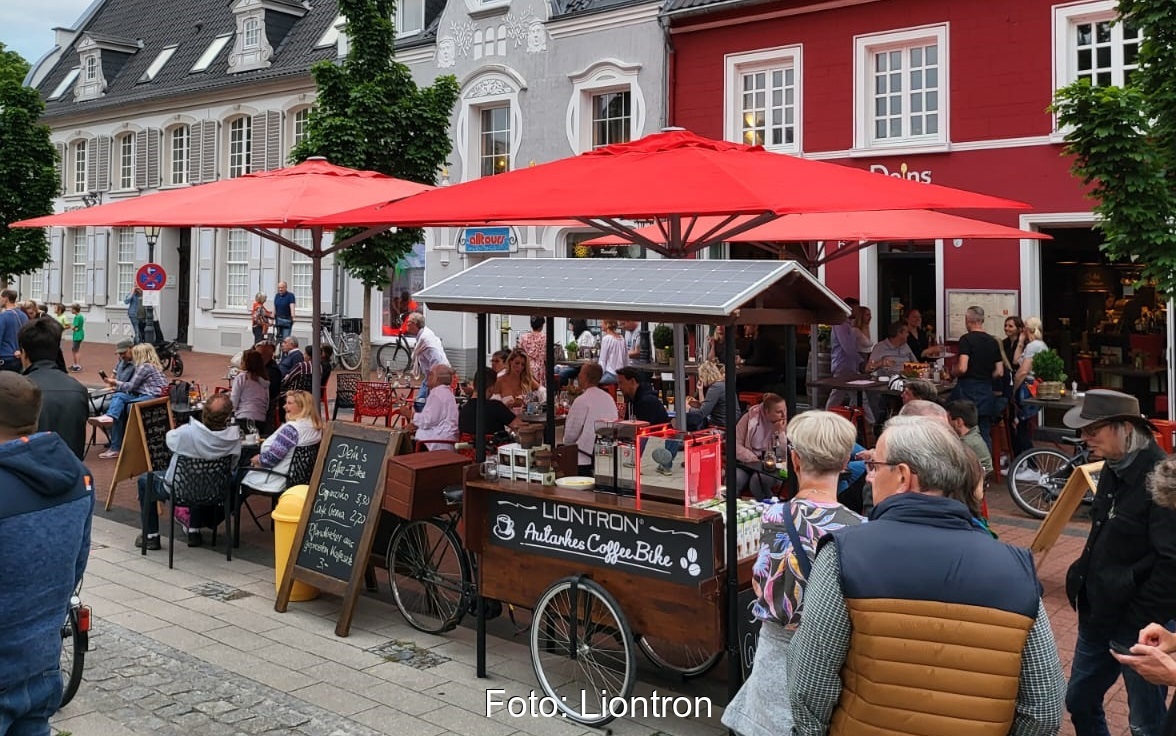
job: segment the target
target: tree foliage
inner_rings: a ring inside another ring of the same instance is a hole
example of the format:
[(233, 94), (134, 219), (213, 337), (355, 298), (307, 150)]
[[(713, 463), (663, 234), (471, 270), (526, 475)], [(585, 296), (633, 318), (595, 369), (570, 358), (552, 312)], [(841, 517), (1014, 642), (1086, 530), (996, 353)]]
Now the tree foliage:
[(1159, 290), (1169, 295), (1176, 294), (1176, 99), (1176, 14), (1176, 0), (1120, 0), (1118, 7), (1121, 21), (1144, 29), (1138, 68), (1123, 87), (1094, 87), (1085, 79), (1058, 90), (1053, 108), (1066, 132), (1067, 150), (1075, 156), (1073, 171), (1092, 187), (1090, 195), (1099, 200), (1095, 207), (1105, 239), (1103, 248), (1112, 258), (1130, 258), (1144, 266), (1142, 277), (1156, 279)]
[(21, 85), (29, 66), (18, 53), (6, 50), (0, 42), (0, 281), (6, 282), (12, 277), (30, 273), (42, 267), (49, 259), (49, 248), (44, 230), (24, 228), (10, 229), (8, 223), (51, 213), (53, 200), (59, 192), (59, 180), (56, 168), (57, 154), (50, 138), (50, 129), (38, 121), (45, 106), (36, 90)]

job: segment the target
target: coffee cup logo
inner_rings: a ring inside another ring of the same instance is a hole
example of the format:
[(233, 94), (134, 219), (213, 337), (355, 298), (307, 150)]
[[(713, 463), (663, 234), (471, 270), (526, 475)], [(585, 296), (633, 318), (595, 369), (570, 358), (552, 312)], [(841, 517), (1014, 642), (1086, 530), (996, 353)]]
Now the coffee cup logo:
[(493, 529), (495, 535), (500, 539), (506, 541), (512, 540), (515, 534), (514, 521), (506, 514), (499, 514), (496, 518), (496, 523)]

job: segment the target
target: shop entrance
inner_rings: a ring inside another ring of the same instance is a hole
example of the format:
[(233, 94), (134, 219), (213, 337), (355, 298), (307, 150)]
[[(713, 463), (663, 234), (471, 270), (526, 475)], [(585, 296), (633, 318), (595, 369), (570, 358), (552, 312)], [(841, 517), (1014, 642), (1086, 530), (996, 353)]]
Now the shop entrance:
[(1100, 249), (1102, 233), (1089, 227), (1040, 228), (1054, 239), (1042, 242), (1041, 299), (1045, 342), (1063, 358), (1068, 374), (1084, 388), (1091, 386), (1117, 389), (1138, 396), (1143, 412), (1152, 417), (1166, 415), (1166, 305), (1151, 283), (1139, 283), (1141, 267), (1126, 260), (1111, 261)]
[(874, 313), (874, 325), (878, 339), (883, 339), (891, 322), (902, 319), (908, 309), (919, 309), (922, 314), (924, 329), (936, 327), (935, 268), (935, 248), (932, 242), (890, 242), (877, 244), (878, 301)]

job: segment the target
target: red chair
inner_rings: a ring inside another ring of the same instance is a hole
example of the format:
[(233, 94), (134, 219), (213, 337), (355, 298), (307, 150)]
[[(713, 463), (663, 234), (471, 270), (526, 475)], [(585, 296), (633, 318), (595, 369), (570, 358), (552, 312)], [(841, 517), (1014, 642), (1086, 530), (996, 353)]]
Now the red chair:
[(1078, 378), (1081, 385), (1084, 389), (1092, 387), (1095, 381), (1095, 375), (1093, 365), (1093, 359), (1088, 357), (1081, 357), (1076, 360), (1076, 366), (1078, 373)]
[(1168, 394), (1159, 394), (1155, 396), (1154, 401), (1153, 414), (1157, 417), (1168, 417)]
[(1174, 441), (1174, 433), (1176, 433), (1176, 422), (1166, 420), (1152, 419), (1152, 424), (1156, 427), (1155, 438), (1159, 446), (1168, 454), (1172, 454), (1176, 445)]
[(396, 398), (395, 391), (392, 385), (383, 381), (359, 381), (357, 385), (354, 399), (353, 422), (361, 422), (363, 417), (383, 418), (387, 427), (391, 427), (393, 416), (399, 416), (396, 406)]

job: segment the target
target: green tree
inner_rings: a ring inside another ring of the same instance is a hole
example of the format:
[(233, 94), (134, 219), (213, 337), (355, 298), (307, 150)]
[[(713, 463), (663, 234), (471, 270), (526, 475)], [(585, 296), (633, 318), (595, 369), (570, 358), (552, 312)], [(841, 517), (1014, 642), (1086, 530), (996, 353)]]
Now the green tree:
[(7, 50), (0, 42), (0, 281), (6, 284), (13, 277), (33, 272), (42, 267), (50, 258), (48, 243), (43, 229), (9, 228), (9, 223), (51, 213), (53, 200), (58, 195), (60, 184), (56, 168), (57, 158), (48, 127), (38, 122), (45, 106), (36, 90), (21, 85), (29, 66), (18, 53)]
[(1123, 87), (1109, 86), (1095, 87), (1083, 79), (1057, 91), (1052, 109), (1065, 130), (1066, 150), (1075, 156), (1073, 171), (1092, 187), (1089, 195), (1099, 200), (1094, 209), (1102, 217), (1097, 226), (1104, 232), (1104, 251), (1114, 258), (1130, 258), (1143, 266), (1142, 278), (1155, 278), (1160, 292), (1176, 295), (1176, 188), (1176, 77), (1171, 71), (1176, 63), (1176, 0), (1119, 0), (1119, 21), (1144, 30), (1139, 56), (1139, 68), (1130, 75)]
[[(450, 115), (458, 97), (459, 87), (453, 75), (439, 76), (431, 87), (417, 87), (407, 67), (393, 59), (395, 30), (393, 20), (395, 0), (339, 0), (339, 13), (346, 17), (351, 50), (341, 64), (321, 62), (311, 68), (319, 96), (308, 118), (307, 137), (291, 154), (297, 163), (311, 156), (323, 156), (336, 165), (375, 171), (411, 181), (434, 185), (452, 147), (448, 131)], [(364, 284), (363, 314), (371, 315), (371, 289), (389, 287), (389, 273), (422, 237), (421, 229), (405, 229), (368, 238), (339, 252), (338, 258), (347, 271)], [(362, 366), (370, 366), (370, 330), (363, 330)], [(349, 238), (361, 231), (343, 228), (336, 233), (336, 240)]]

